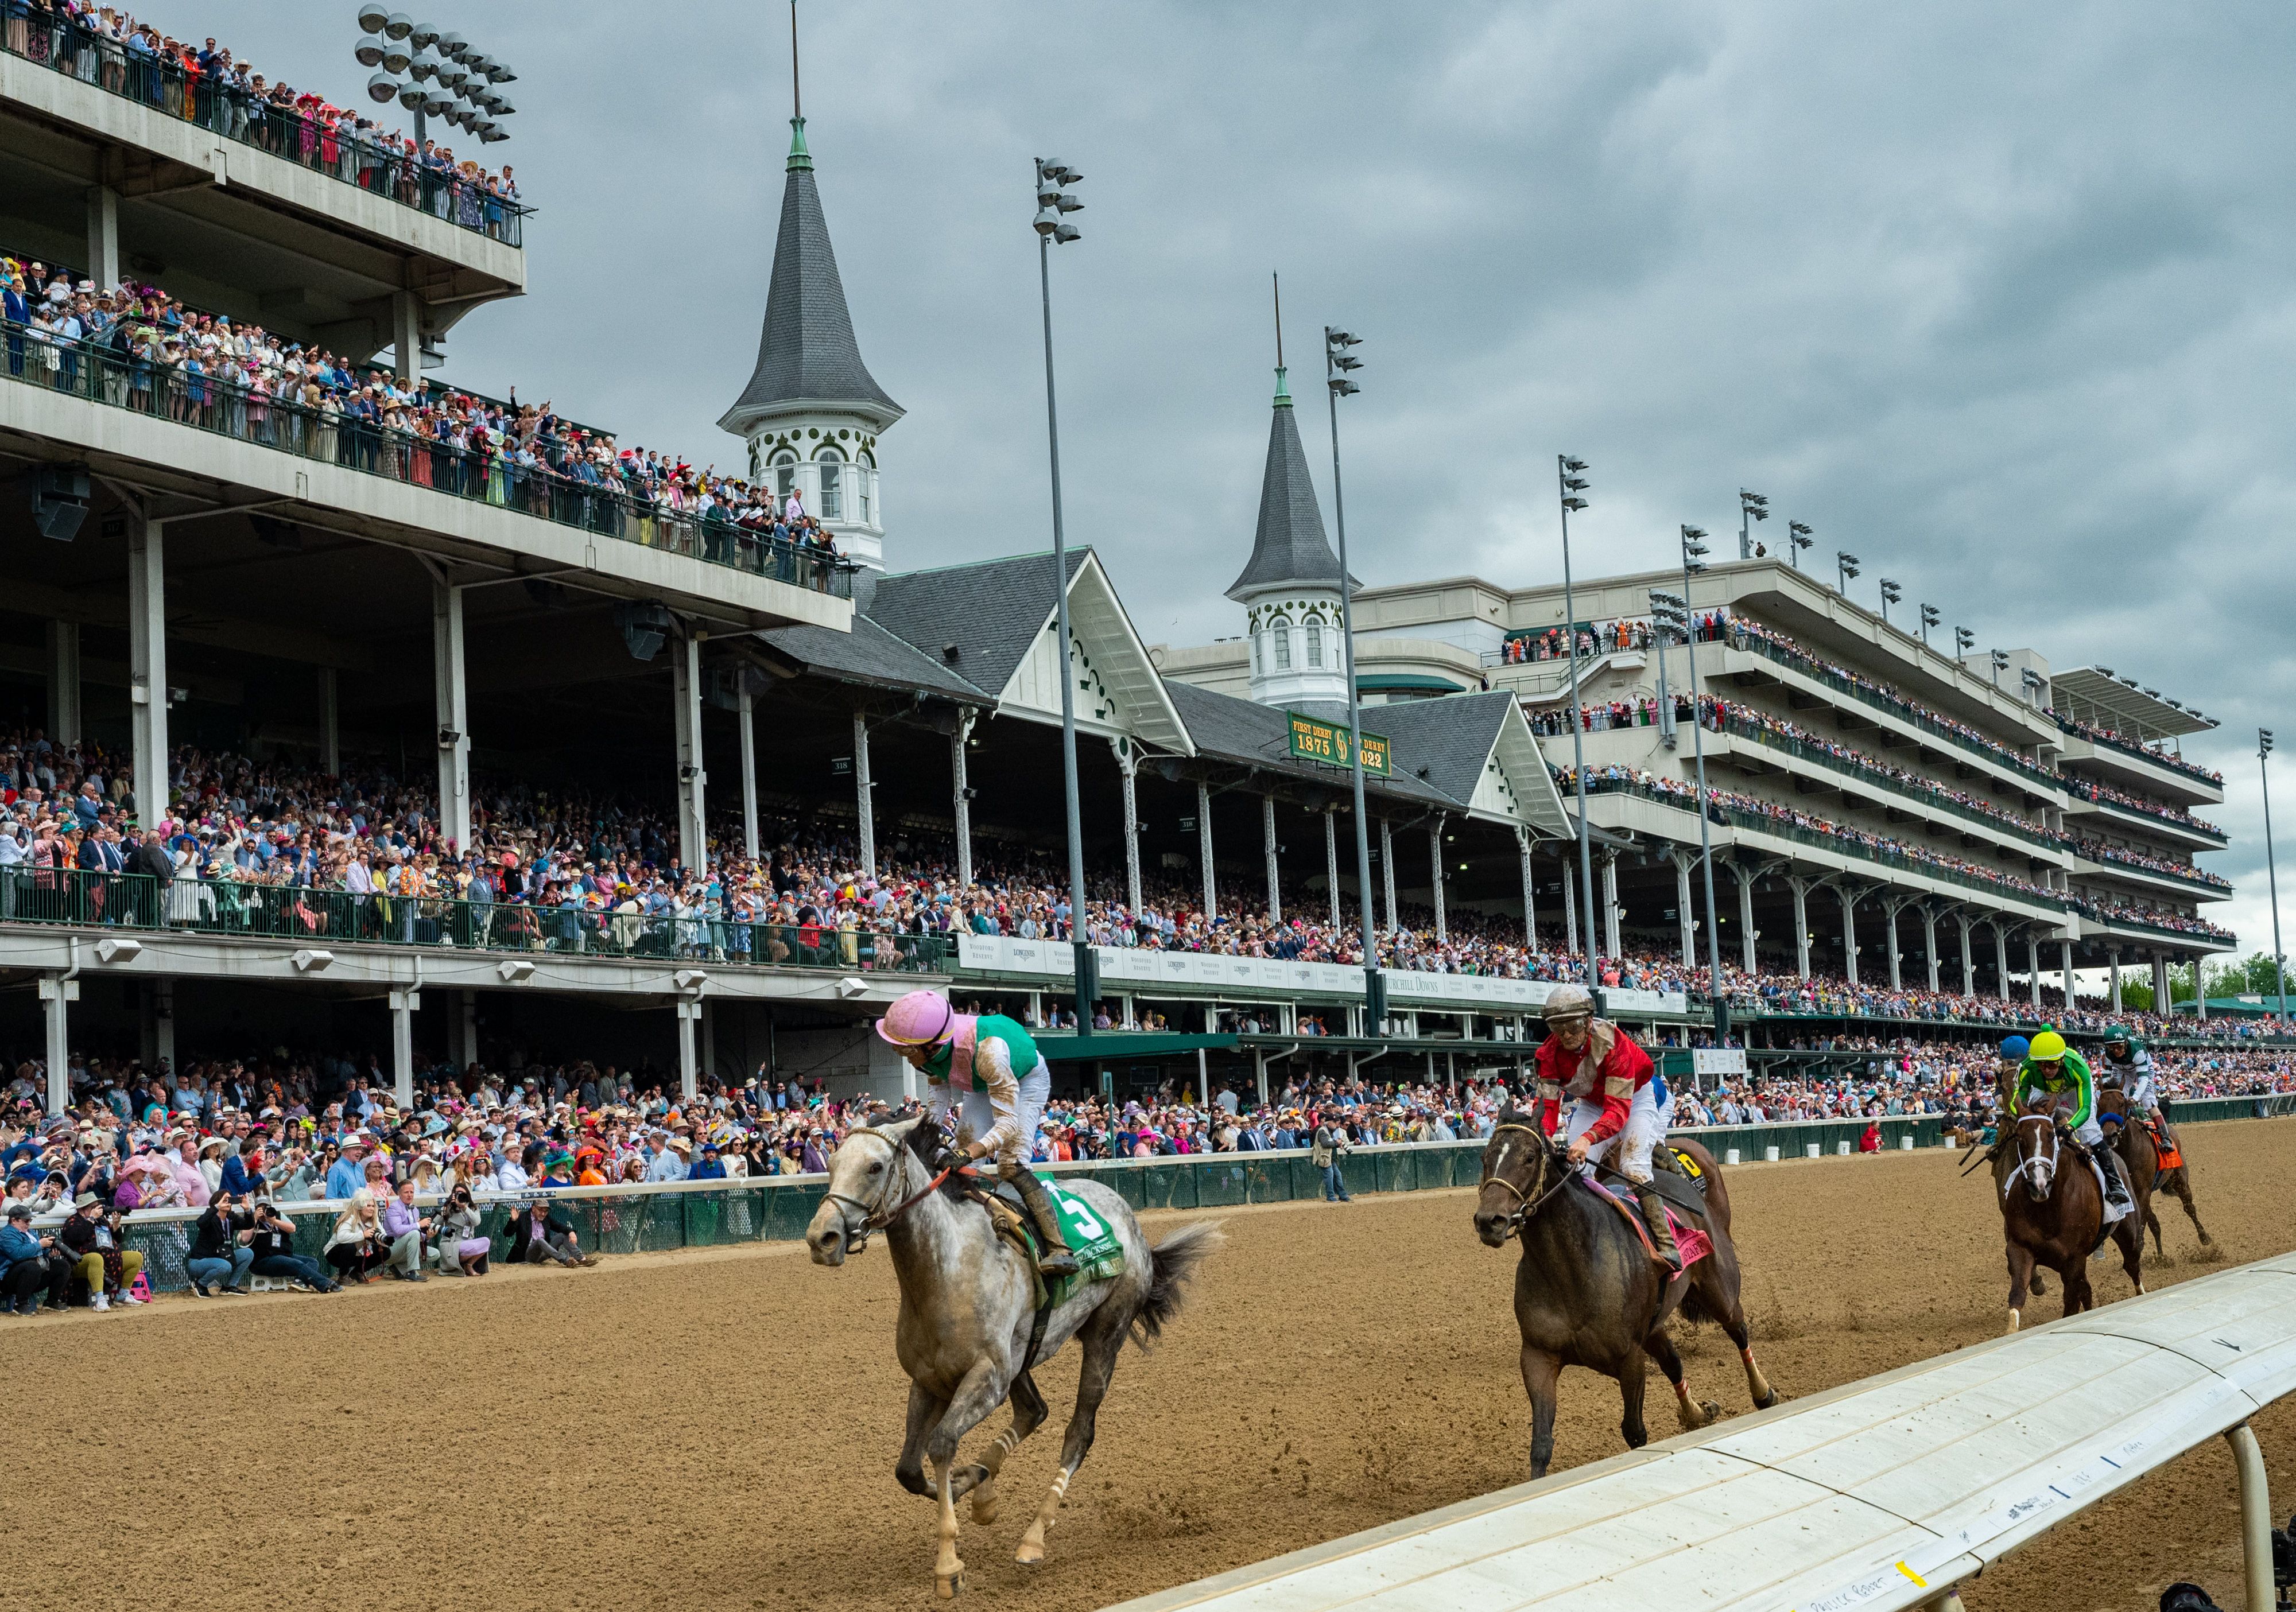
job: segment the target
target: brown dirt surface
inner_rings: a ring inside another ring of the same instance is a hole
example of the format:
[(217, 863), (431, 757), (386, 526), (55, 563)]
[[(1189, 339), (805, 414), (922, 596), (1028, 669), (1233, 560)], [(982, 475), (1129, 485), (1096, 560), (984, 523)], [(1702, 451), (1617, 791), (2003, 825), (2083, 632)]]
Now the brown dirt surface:
[[(931, 1602), (932, 1510), (893, 1482), (906, 1388), (891, 1351), (897, 1290), (882, 1249), (829, 1272), (788, 1246), (611, 1261), (590, 1272), (512, 1271), (472, 1282), (434, 1278), (419, 1295), (389, 1281), (333, 1297), (166, 1298), (144, 1311), (0, 1321), (0, 1379), (14, 1387), (9, 1439), (19, 1491), (40, 1499), (6, 1546), (12, 1608), (90, 1612), (148, 1606), (154, 1589), (209, 1612), (339, 1604), (388, 1609), (472, 1604), (496, 1612), (660, 1605), (838, 1612)], [(1156, 1353), (1128, 1352), (1042, 1567), (1020, 1568), (1011, 1555), (1052, 1474), (1074, 1382), (1072, 1353), (1040, 1371), (1054, 1420), (1006, 1466), (998, 1524), (964, 1529), (967, 1606), (1078, 1612), (1522, 1481), (1529, 1432), (1509, 1298), (1515, 1254), (1482, 1248), (1469, 1226), (1471, 1193), (1451, 1191), (1230, 1213), (1229, 1237)], [(2007, 1282), (1989, 1188), (1941, 1150), (1738, 1168), (1730, 1182), (1758, 1354), (1783, 1393), (1806, 1394), (1997, 1335)], [(2237, 1518), (2229, 1454), (2218, 1440), (2057, 1528), (1967, 1589), (1972, 1612), (2147, 1609), (2169, 1579), (2196, 1577), (2226, 1605), (2237, 1600)], [(2171, 1257), (2147, 1281), (2171, 1282), (2286, 1249), (2296, 1120), (2196, 1125), (2187, 1134), (2202, 1207), (2223, 1256), (2203, 1263), (2180, 1210), (2162, 1208)], [(1574, 1371), (1564, 1377), (1557, 1470), (1618, 1452), (1619, 1400), (1610, 1382)], [(1693, 1392), (1747, 1409), (1734, 1352), (1715, 1329), (1686, 1336)], [(2257, 1421), (2282, 1510), (2296, 1501), (2296, 1412), (2284, 1403)], [(1671, 1398), (1652, 1372), (1652, 1431), (1671, 1431)], [(2118, 1265), (2096, 1262), (2099, 1297), (2128, 1296)], [(1152, 1215), (1151, 1236), (1193, 1215)]]

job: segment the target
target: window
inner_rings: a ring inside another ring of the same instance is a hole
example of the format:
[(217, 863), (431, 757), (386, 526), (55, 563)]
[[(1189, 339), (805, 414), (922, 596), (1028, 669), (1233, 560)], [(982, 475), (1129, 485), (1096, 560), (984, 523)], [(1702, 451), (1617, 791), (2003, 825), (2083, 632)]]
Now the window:
[(795, 454), (784, 449), (775, 456), (773, 462), (775, 468), (777, 495), (785, 500), (793, 489), (795, 467), (797, 462)]
[(1278, 671), (1290, 670), (1292, 663), (1291, 630), (1288, 624), (1278, 622), (1274, 630), (1275, 667)]
[(1321, 668), (1323, 665), (1322, 626), (1320, 621), (1312, 618), (1306, 623), (1306, 639), (1307, 664), (1311, 668)]
[(817, 458), (821, 484), (819, 513), (824, 521), (842, 520), (842, 457), (834, 448), (824, 448)]
[(1251, 669), (1255, 675), (1260, 675), (1262, 668), (1262, 659), (1260, 634), (1255, 633), (1250, 635), (1251, 650)]

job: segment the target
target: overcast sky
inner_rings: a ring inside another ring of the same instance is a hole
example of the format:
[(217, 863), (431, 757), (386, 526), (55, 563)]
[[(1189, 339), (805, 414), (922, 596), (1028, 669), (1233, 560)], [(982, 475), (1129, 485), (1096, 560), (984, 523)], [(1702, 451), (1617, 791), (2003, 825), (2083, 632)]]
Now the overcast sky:
[[(1374, 585), (1469, 572), (1515, 585), (1556, 576), (1552, 455), (1568, 448), (1595, 466), (1580, 566), (1617, 569), (1661, 563), (1681, 520), (1734, 530), (1740, 485), (1866, 561), (1861, 599), (1886, 575), (1990, 645), (2035, 647), (2060, 667), (2102, 661), (2223, 719), (2186, 748), (2229, 773), (2231, 849), (2207, 861), (2242, 887), (2225, 915), (2251, 947), (2270, 947), (2253, 728), (2281, 724), (2296, 755), (2286, 548), (2296, 323), (2287, 164), (2296, 107), (2285, 88), (2296, 18), (2281, 4), (1847, 6), (1774, 0), (1710, 4), (1115, 4), (807, 0), (802, 17), (808, 139), (865, 358), (907, 413), (882, 448), (889, 560), (896, 569), (1045, 547), (1050, 536), (1029, 158), (1048, 153), (1084, 171), (1083, 240), (1054, 255), (1068, 530), (1103, 552), (1144, 634), (1186, 642), (1239, 630), (1224, 588), (1249, 552), (1275, 359), (1267, 275), (1283, 271), (1288, 349), (1313, 407), (1320, 325), (1343, 323), (1365, 337), (1364, 392), (1344, 408), (1354, 570)], [(429, 16), (515, 66), (512, 159), (529, 202), (528, 297), (475, 314), (450, 337), (448, 375), (732, 468), (742, 453), (714, 424), (752, 367), (781, 192), (790, 96), (786, 10), (712, 0), (647, 10), (583, 0), (445, 1)], [(182, 37), (213, 33), (288, 82), (347, 101), (359, 92), (351, 0), (142, 0), (139, 12)], [(1301, 421), (1319, 466), (1328, 449), (1318, 406)]]

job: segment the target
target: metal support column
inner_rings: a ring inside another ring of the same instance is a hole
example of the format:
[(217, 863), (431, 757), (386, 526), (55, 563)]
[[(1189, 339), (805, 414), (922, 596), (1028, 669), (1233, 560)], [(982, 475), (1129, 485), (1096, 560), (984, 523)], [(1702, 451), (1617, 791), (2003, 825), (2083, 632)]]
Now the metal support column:
[(49, 669), (47, 733), (51, 742), (61, 748), (78, 745), (83, 736), (80, 626), (78, 622), (57, 619), (46, 623)]
[(745, 857), (754, 863), (761, 854), (755, 733), (755, 694), (746, 668), (738, 671), (737, 723)]
[(468, 732), (463, 597), (463, 587), (433, 578), (434, 708), (438, 759), (439, 827), (441, 836), (457, 851), (467, 848), (471, 840), (470, 740)]
[(1677, 847), (1668, 853), (1677, 872), (1677, 913), (1681, 956), (1685, 970), (1694, 968), (1697, 961), (1690, 873), (1693, 858)]
[(681, 996), (674, 1004), (676, 1017), (680, 1085), (682, 1097), (690, 1101), (698, 1096), (698, 1055), (696, 1033), (701, 1010), (700, 998)]
[(1920, 908), (1923, 928), (1928, 990), (1933, 994), (1940, 992), (1940, 970), (1937, 943), (1937, 912), (1924, 902)]
[(1964, 995), (1973, 997), (1975, 994), (1974, 967), (1971, 942), (1972, 920), (1967, 912), (1957, 914), (1960, 939), (1960, 947)]
[(1753, 902), (1754, 874), (1739, 867), (1734, 863), (1731, 866), (1738, 885), (1738, 904), (1742, 930), (1742, 968), (1751, 976), (1758, 971)]
[(1432, 900), (1436, 938), (1439, 944), (1447, 940), (1446, 906), (1444, 891), (1445, 871), (1442, 832), (1445, 818), (1439, 813), (1431, 823), (1429, 831)]
[(1859, 982), (1854, 912), (1857, 895), (1851, 886), (1846, 882), (1836, 887), (1836, 892), (1841, 904), (1846, 977), (1849, 984), (1855, 987)]
[(1211, 818), (1211, 793), (1208, 783), (1200, 781), (1197, 787), (1197, 821), (1202, 891), (1202, 909), (1208, 923), (1218, 914), (1217, 888), (1214, 866), (1214, 846)]
[(682, 865), (692, 870), (704, 865), (706, 859), (705, 773), (700, 725), (700, 635), (688, 634), (673, 651), (672, 668), (679, 859)]
[(2042, 976), (2037, 932), (2028, 931), (2030, 1001), (2032, 1008), (2038, 1011), (2041, 1006), (2041, 979)]
[(394, 293), (392, 304), (392, 329), (395, 362), (395, 378), (400, 388), (412, 389), (420, 377), (420, 305), (413, 290), (401, 290)]
[(1336, 828), (1336, 811), (1326, 808), (1322, 814), (1326, 847), (1327, 879), (1331, 928), (1336, 937), (1341, 927), (1341, 891)]
[(1810, 936), (1807, 904), (1808, 883), (1799, 876), (1789, 876), (1788, 881), (1792, 897), (1798, 977), (1806, 981), (1811, 977), (1810, 953)]
[(135, 805), (140, 821), (148, 829), (167, 815), (169, 781), (168, 700), (166, 647), (163, 524), (129, 515), (129, 558), (130, 711)]
[(45, 1039), (45, 1108), (50, 1115), (62, 1114), (70, 1105), (70, 1064), (69, 1004), (78, 997), (78, 981), (60, 972), (41, 976), (37, 989), (44, 1008)]
[(2243, 1421), (2224, 1434), (2232, 1450), (2237, 1471), (2245, 1583), (2245, 1612), (2272, 1612), (2276, 1603), (2272, 1516), (2267, 1472), (2256, 1438), (2249, 1424)]
[(119, 192), (109, 185), (91, 185), (86, 192), (86, 248), (85, 260), (86, 271), (95, 282), (98, 292), (111, 292), (119, 285)]
[(412, 1014), (420, 1009), (420, 992), (412, 987), (391, 987), (388, 993), (392, 1030), (392, 1076), (396, 1104), (403, 1112), (411, 1108), (414, 1099)]
[(857, 819), (861, 868), (865, 876), (873, 880), (877, 872), (873, 818), (873, 806), (868, 728), (864, 714), (857, 710), (852, 715), (853, 769), (855, 781)]
[(320, 758), (322, 773), (330, 777), (340, 777), (341, 773), (339, 683), (337, 668), (323, 667), (318, 675), (320, 707)]
[(1537, 944), (1535, 895), (1531, 859), (1531, 840), (1528, 828), (1520, 824), (1516, 826), (1523, 907), (1523, 929), (1526, 944), (1535, 950)]
[(2108, 1014), (2118, 1013), (2120, 1004), (2120, 950), (2116, 946), (2108, 948)]
[(1574, 874), (1567, 847), (1562, 858), (1562, 905), (1565, 916), (1565, 950), (1575, 957), (1579, 953), (1578, 931), (1578, 909), (1574, 887)]
[(1615, 960), (1622, 954), (1622, 914), (1618, 888), (1618, 858), (1615, 851), (1607, 851), (1603, 857), (1602, 866), (1602, 894), (1607, 955)]
[(1398, 912), (1391, 823), (1383, 818), (1381, 824), (1382, 867), (1384, 901), (1385, 930), (1391, 937), (1399, 930)]
[(1267, 884), (1267, 914), (1271, 922), (1281, 923), (1282, 909), (1275, 798), (1271, 796), (1263, 796), (1263, 840)]
[[(970, 712), (960, 714), (955, 731), (950, 735), (953, 805), (959, 886), (969, 887), (973, 881), (972, 849), (971, 837), (968, 748), (970, 738), (976, 717)], [(1128, 820), (1131, 797), (1128, 774), (1126, 797)]]
[(1112, 742), (1119, 774), (1123, 819), (1128, 910), (1136, 916), (1143, 904), (1136, 790), (1137, 755), (1128, 740), (1119, 739)]
[(2153, 1012), (2165, 1017), (2169, 1013), (2171, 1007), (2168, 961), (2165, 953), (2156, 949), (2152, 953), (2152, 969), (2154, 994)]
[(1997, 919), (1993, 925), (1996, 940), (1997, 963), (1997, 994), (1999, 1000), (2006, 1002), (2010, 998), (2010, 973), (2007, 944), (2007, 931), (2004, 925)]
[(2065, 1007), (2069, 1012), (2074, 1005), (2076, 986), (2071, 942), (2068, 939), (2059, 942)]

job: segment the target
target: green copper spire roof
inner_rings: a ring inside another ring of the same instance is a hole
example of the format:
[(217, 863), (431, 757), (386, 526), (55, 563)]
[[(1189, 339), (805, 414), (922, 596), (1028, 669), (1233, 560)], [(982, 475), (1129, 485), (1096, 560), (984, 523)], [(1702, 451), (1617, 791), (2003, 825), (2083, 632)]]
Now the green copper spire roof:
[(789, 171), (810, 171), (813, 166), (806, 145), (804, 129), (805, 119), (800, 115), (791, 118), (792, 137), (786, 167)]
[(1275, 407), (1286, 408), (1293, 406), (1293, 401), (1288, 390), (1287, 371), (1285, 366), (1280, 364), (1275, 368), (1276, 388), (1273, 403)]

